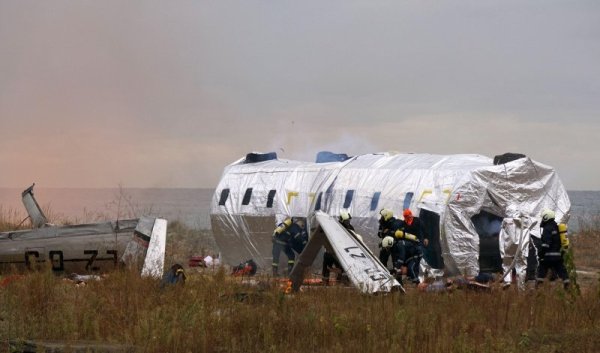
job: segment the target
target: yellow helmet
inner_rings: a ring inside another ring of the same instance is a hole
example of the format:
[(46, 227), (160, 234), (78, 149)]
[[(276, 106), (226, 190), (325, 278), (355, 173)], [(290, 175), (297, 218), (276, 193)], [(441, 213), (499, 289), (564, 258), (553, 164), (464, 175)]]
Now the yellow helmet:
[(383, 208), (380, 212), (381, 217), (386, 221), (393, 217), (393, 212), (391, 210)]

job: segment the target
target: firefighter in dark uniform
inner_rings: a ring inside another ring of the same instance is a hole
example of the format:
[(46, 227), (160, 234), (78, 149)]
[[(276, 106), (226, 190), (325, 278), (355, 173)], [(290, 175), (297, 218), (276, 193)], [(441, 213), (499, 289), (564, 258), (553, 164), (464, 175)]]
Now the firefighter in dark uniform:
[(351, 216), (347, 211), (340, 211), (340, 215), (338, 220), (343, 227), (348, 230), (353, 231), (355, 230), (350, 221), (352, 217)]
[(292, 224), (287, 231), (291, 234), (290, 246), (298, 255), (302, 252), (308, 241), (308, 234), (306, 230), (305, 223), (304, 219), (300, 218), (295, 218), (295, 216), (292, 220)]
[[(401, 221), (395, 218), (392, 211), (388, 209), (382, 209), (380, 213), (378, 237), (382, 239), (382, 243), (380, 243), (380, 248), (379, 259), (383, 265), (387, 268), (387, 264), (391, 255), (392, 257), (392, 264), (395, 268), (398, 260), (396, 257), (397, 252), (392, 250), (392, 248), (389, 243), (383, 244), (383, 239), (389, 236), (394, 239), (395, 233), (401, 226)], [(395, 245), (395, 239), (393, 245), (391, 246)]]
[[(399, 230), (394, 233), (397, 240), (397, 247), (404, 248), (399, 251), (401, 258), (397, 260), (404, 263), (398, 264), (406, 266), (406, 271), (408, 276), (412, 283), (417, 284), (419, 283), (419, 272), (420, 262), (423, 256), (423, 251), (422, 246), (428, 246), (429, 241), (424, 231), (421, 223), (419, 217), (414, 217), (410, 209), (404, 209), (403, 214), (404, 220)], [(401, 266), (395, 265), (395, 269)]]
[[(342, 278), (342, 267), (335, 255), (325, 250), (323, 258), (322, 276), (326, 284), (330, 283), (329, 282), (329, 278), (331, 269), (335, 268), (340, 270), (337, 275), (337, 279), (339, 282)], [(338, 220), (342, 226), (346, 229), (353, 232), (355, 228), (350, 224), (351, 215), (346, 211), (341, 211), (340, 215)]]
[(543, 283), (547, 274), (549, 269), (552, 269), (557, 276), (562, 279), (563, 283), (565, 289), (569, 287), (570, 282), (567, 271), (565, 267), (561, 250), (562, 244), (558, 225), (555, 220), (555, 213), (550, 210), (545, 210), (542, 212), (541, 231), (541, 244), (538, 250), (538, 268), (536, 282), (538, 286)]
[(288, 259), (288, 275), (294, 265), (295, 261), (295, 256), (290, 243), (294, 235), (288, 231), (292, 225), (292, 219), (288, 217), (275, 229), (272, 238), (273, 247), (272, 248), (272, 269), (274, 277), (279, 277), (279, 270), (278, 272), (280, 256), (282, 251), (285, 253)]

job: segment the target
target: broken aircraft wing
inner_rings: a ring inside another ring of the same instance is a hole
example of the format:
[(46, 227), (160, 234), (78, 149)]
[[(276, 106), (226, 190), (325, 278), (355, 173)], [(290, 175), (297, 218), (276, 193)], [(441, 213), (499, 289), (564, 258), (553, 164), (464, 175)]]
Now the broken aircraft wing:
[(293, 288), (298, 288), (302, 282), (304, 274), (306, 268), (311, 266), (320, 250), (324, 246), (336, 256), (351, 282), (364, 293), (390, 292), (395, 287), (401, 289), (401, 285), (361, 241), (355, 235), (348, 231), (333, 217), (319, 210), (315, 214), (319, 225), (316, 231), (311, 237), (304, 250), (299, 256), (297, 263), (290, 275)]

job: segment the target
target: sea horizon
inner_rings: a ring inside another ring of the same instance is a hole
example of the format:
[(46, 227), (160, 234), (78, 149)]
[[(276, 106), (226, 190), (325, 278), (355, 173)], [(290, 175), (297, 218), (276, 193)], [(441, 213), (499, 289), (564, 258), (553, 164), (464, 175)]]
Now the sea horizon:
[[(49, 217), (53, 219), (64, 219), (79, 223), (95, 221), (102, 218), (107, 219), (116, 219), (143, 214), (163, 217), (171, 221), (180, 221), (193, 229), (210, 229), (210, 210), (215, 188), (200, 187), (196, 188), (186, 187), (154, 187), (150, 188), (138, 187), (116, 187), (112, 188), (104, 187), (91, 188), (79, 187), (36, 187), (34, 189), (34, 194), (40, 206), (45, 210), (49, 210)], [(600, 214), (600, 191), (592, 190), (567, 190), (571, 203), (571, 216), (568, 227), (575, 232), (588, 220), (598, 218)], [(26, 217), (26, 213), (21, 200), (21, 192), (27, 188), (0, 187), (0, 210), (4, 212), (9, 211), (13, 213), (18, 217)]]

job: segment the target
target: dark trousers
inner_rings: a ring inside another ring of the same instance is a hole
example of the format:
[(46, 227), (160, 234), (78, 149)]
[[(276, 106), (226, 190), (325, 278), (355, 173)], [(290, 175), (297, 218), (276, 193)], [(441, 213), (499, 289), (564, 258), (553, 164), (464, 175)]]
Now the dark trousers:
[(408, 240), (400, 240), (394, 245), (395, 249), (394, 249), (397, 254), (397, 259), (394, 263), (394, 267), (399, 268), (403, 265), (406, 265), (406, 273), (411, 281), (415, 283), (419, 283), (419, 267), (421, 264), (421, 260), (423, 257), (423, 251), (420, 244), (416, 242)]
[[(380, 262), (384, 265), (384, 267), (388, 268), (388, 261), (390, 257), (391, 253), (391, 251), (392, 250), (381, 247), (380, 248), (379, 258)], [(392, 265), (394, 265), (394, 262), (392, 257)]]
[(279, 274), (278, 270), (281, 252), (283, 251), (286, 255), (288, 259), (288, 270), (287, 274), (289, 275), (294, 265), (295, 261), (295, 255), (291, 247), (286, 243), (277, 240), (273, 240), (272, 255), (272, 260), (273, 276), (278, 276)]
[(404, 248), (405, 260), (405, 264), (407, 267), (407, 274), (411, 281), (415, 283), (419, 283), (419, 274), (420, 262), (423, 256), (423, 252), (420, 244), (413, 242), (409, 241), (405, 241)]
[(562, 256), (558, 255), (554, 256), (546, 256), (539, 260), (539, 264), (537, 272), (537, 282), (543, 282), (547, 275), (549, 269), (551, 269), (558, 277), (562, 279), (564, 283), (569, 283), (568, 273), (564, 264)]
[[(322, 275), (323, 277), (326, 282), (329, 280), (330, 270), (331, 267), (335, 267), (341, 270), (342, 269), (341, 265), (334, 255), (326, 251), (325, 252), (323, 258), (323, 262)], [(341, 271), (340, 271), (337, 276), (337, 280), (340, 281), (342, 277), (342, 275)]]

